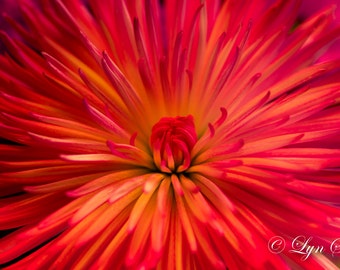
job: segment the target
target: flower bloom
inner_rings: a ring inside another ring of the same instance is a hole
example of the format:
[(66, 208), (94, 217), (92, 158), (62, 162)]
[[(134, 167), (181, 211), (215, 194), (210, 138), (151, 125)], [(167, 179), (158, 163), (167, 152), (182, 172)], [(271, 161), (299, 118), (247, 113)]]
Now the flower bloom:
[[(331, 259), (340, 254), (329, 248), (340, 233), (340, 170), (340, 107), (340, 59), (318, 60), (340, 33), (338, 28), (332, 27), (332, 9), (323, 11), (294, 27), (299, 8), (298, 0), (280, 0), (267, 7), (267, 1), (152, 1), (96, 1), (66, 0), (27, 2), (21, 1), (21, 7), (26, 23), (22, 26), (11, 19), (6, 19), (20, 35), (19, 40), (1, 32), (1, 40), (7, 51), (0, 58), (0, 135), (13, 143), (0, 145), (0, 228), (6, 235), (0, 239), (0, 263), (9, 269), (294, 269), (298, 266), (305, 269), (338, 269)], [(311, 244), (324, 247), (323, 252), (312, 252), (306, 261), (301, 259), (301, 254), (292, 252), (298, 236), (313, 237)], [(278, 235), (287, 242), (281, 249), (281, 241), (269, 242)]]

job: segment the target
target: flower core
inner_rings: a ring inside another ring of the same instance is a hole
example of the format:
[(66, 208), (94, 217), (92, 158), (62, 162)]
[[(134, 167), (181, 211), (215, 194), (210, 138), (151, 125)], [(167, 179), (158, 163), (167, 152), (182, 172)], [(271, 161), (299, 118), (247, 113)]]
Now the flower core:
[(197, 137), (193, 117), (190, 115), (185, 117), (180, 116), (174, 117), (165, 117), (153, 126), (150, 140), (154, 161), (158, 169), (159, 169), (163, 172), (170, 173), (179, 173), (185, 171), (190, 166), (191, 160), (191, 150), (197, 141)]

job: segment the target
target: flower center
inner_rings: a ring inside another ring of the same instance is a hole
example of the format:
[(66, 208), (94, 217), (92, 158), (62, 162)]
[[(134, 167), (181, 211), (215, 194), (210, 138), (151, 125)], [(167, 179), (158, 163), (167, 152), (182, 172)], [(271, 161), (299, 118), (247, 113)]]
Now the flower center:
[(191, 151), (197, 140), (197, 136), (193, 119), (191, 115), (184, 117), (179, 116), (175, 117), (165, 117), (153, 126), (150, 140), (154, 161), (156, 165), (162, 172), (173, 173), (179, 173), (185, 171), (190, 166), (191, 160)]

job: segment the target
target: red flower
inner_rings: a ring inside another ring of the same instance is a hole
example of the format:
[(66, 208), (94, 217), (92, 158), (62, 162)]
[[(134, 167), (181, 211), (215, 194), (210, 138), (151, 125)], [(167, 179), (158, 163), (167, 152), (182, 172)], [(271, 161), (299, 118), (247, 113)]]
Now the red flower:
[[(267, 8), (267, 1), (163, 1), (80, 1), (39, 1), (35, 4), (29, 0), (20, 2), (26, 23), (24, 28), (14, 20), (6, 18), (21, 37), (17, 39), (2, 32), (1, 39), (7, 51), (0, 58), (0, 135), (13, 143), (0, 145), (0, 228), (6, 235), (0, 239), (0, 263), (9, 269), (285, 269), (300, 267), (307, 269), (337, 269), (334, 263), (338, 254), (335, 245), (340, 233), (339, 185), (340, 135), (340, 61), (335, 58), (319, 61), (328, 47), (339, 35), (340, 29), (332, 26), (332, 9), (316, 15), (294, 28), (299, 7), (297, 1), (281, 0)], [(305, 256), (306, 244), (319, 247)]]

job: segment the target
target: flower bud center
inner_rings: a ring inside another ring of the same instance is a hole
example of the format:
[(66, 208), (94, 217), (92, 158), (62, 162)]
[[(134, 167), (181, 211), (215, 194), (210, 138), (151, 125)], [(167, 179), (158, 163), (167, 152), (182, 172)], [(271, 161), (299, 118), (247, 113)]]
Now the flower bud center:
[(162, 172), (173, 173), (179, 173), (185, 171), (190, 166), (191, 160), (191, 151), (197, 141), (197, 135), (195, 129), (194, 121), (193, 117), (191, 115), (183, 117), (181, 116), (173, 117), (165, 117), (153, 126), (150, 140), (154, 161), (156, 165)]

